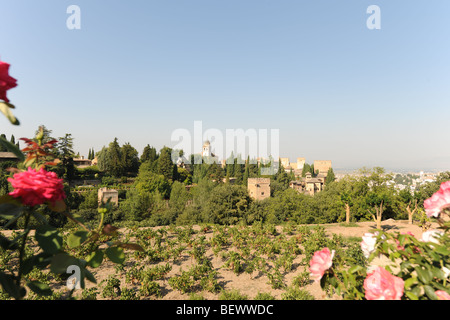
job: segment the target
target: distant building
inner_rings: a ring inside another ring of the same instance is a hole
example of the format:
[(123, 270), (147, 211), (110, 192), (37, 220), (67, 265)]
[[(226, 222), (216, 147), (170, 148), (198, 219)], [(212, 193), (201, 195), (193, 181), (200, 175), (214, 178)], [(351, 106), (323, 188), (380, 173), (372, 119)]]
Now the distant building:
[(19, 159), (17, 157), (14, 153), (10, 152), (0, 152), (0, 162), (13, 161), (19, 162), (18, 161)]
[(328, 172), (329, 169), (333, 167), (332, 166), (331, 160), (315, 160), (314, 163), (314, 169), (317, 173), (317, 170), (320, 172), (318, 173), (326, 176)]
[(85, 159), (84, 156), (79, 157), (81, 158), (74, 158), (73, 161), (74, 165), (79, 168), (83, 168), (88, 167), (92, 165), (92, 160), (88, 159)]
[[(303, 157), (299, 157), (296, 162), (290, 162), (288, 158), (280, 158), (280, 162), (284, 169), (288, 173), (293, 173), (297, 177), (303, 176), (302, 175), (303, 168), (307, 160)], [(315, 172), (319, 171), (318, 172), (317, 178), (326, 178), (329, 169), (332, 168), (332, 164), (331, 160), (314, 160), (313, 164)]]
[(270, 178), (249, 178), (248, 181), (248, 190), (251, 198), (255, 200), (263, 200), (270, 197)]
[(103, 202), (107, 203), (108, 199), (111, 199), (110, 202), (116, 204), (114, 205), (118, 205), (118, 191), (114, 189), (109, 189), (105, 187), (98, 189), (98, 201), (99, 205)]
[(309, 172), (307, 172), (305, 177), (295, 181), (291, 181), (290, 183), (290, 187), (296, 190), (300, 193), (302, 193), (312, 195), (322, 191), (324, 188), (325, 181), (325, 177), (323, 175), (319, 175), (316, 177), (312, 177), (312, 174)]
[(211, 150), (211, 146), (209, 141), (208, 140), (203, 144), (202, 151), (202, 157), (211, 157), (212, 155)]
[(202, 158), (204, 163), (209, 164), (214, 164), (214, 163), (222, 166), (223, 165), (222, 162), (220, 162), (218, 158), (212, 151), (211, 145), (209, 140), (206, 140), (204, 144), (203, 144), (201, 156)]

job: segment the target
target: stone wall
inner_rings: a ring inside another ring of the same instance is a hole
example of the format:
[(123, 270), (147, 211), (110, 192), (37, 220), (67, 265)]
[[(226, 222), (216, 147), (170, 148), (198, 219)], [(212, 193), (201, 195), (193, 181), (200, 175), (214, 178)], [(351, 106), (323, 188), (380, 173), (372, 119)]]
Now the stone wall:
[(114, 205), (118, 205), (118, 191), (114, 189), (109, 189), (105, 187), (103, 188), (99, 188), (98, 191), (98, 201), (99, 205), (103, 202), (105, 202), (106, 203), (108, 199), (111, 199), (110, 202), (116, 204)]
[(249, 178), (248, 181), (248, 189), (250, 196), (251, 197), (256, 200), (262, 200), (270, 197), (270, 178)]

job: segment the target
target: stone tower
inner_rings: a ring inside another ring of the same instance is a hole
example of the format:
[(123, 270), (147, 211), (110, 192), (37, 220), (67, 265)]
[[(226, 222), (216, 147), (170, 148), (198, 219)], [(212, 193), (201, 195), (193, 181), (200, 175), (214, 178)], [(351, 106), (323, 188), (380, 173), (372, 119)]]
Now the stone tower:
[(248, 181), (248, 189), (250, 197), (254, 199), (255, 200), (262, 200), (270, 197), (270, 178), (249, 178)]
[(211, 155), (211, 146), (209, 141), (208, 140), (203, 144), (202, 151), (202, 157), (211, 157), (212, 153)]

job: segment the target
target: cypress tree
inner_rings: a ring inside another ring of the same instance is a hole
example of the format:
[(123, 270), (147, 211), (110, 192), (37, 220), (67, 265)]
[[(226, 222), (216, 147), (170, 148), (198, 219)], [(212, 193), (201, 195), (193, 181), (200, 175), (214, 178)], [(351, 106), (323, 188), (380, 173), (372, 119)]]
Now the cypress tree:
[(249, 174), (249, 159), (250, 161), (249, 156), (245, 164), (243, 179), (242, 184), (245, 186), (247, 186), (248, 182)]
[[(6, 147), (3, 146), (3, 144), (0, 144), (0, 152), (4, 152), (7, 151)], [(1, 134), (0, 137), (4, 139), (5, 140), (6, 140), (6, 136), (5, 134)]]
[(120, 148), (117, 137), (115, 138), (113, 142), (110, 143), (108, 150), (108, 164), (109, 164), (108, 168), (111, 175), (115, 177), (120, 177), (122, 176), (124, 172), (122, 164), (121, 148)]
[(174, 165), (171, 158), (171, 149), (167, 147), (162, 148), (160, 154), (158, 161), (158, 173), (163, 175), (166, 179), (170, 180), (173, 179), (173, 175), (174, 171), (173, 165)]

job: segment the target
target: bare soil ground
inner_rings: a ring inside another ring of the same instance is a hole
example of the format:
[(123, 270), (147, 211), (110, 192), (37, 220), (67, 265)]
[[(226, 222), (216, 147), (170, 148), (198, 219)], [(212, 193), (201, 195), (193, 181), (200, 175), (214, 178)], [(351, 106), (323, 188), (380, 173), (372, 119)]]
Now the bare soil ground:
[[(224, 263), (222, 259), (214, 254), (211, 248), (206, 253), (206, 255), (213, 265), (214, 269), (218, 271), (218, 281), (224, 290), (238, 290), (240, 294), (245, 295), (251, 300), (259, 293), (268, 293), (277, 299), (281, 299), (287, 289), (273, 289), (266, 275), (262, 275), (257, 272), (250, 274), (243, 272), (236, 274), (232, 271), (224, 267)], [(188, 270), (196, 261), (184, 251), (176, 263), (171, 263), (172, 267), (171, 271), (161, 280), (157, 280), (161, 288), (161, 297), (150, 296), (144, 299), (183, 300), (191, 299), (189, 295), (173, 289), (167, 280), (176, 275), (180, 275), (182, 270)], [(86, 282), (87, 289), (97, 286), (99, 293), (104, 285), (103, 280), (107, 280), (111, 275), (120, 280), (122, 288), (131, 288), (134, 286), (125, 280), (125, 274), (126, 270), (138, 262), (132, 259), (126, 259), (124, 271), (116, 271), (115, 264), (105, 259), (99, 268), (91, 270), (97, 280), (97, 284)], [(336, 234), (346, 237), (362, 237), (365, 233), (374, 231), (376, 226), (374, 222), (359, 222), (350, 227), (343, 224), (329, 224), (323, 225), (328, 235)], [(382, 222), (383, 230), (390, 232), (410, 232), (420, 239), (423, 232), (421, 227), (415, 224), (410, 224), (406, 221), (400, 221), (388, 220)], [(308, 267), (301, 264), (303, 257), (300, 253), (293, 262), (293, 267), (291, 271), (284, 273), (284, 283), (288, 286), (292, 284), (293, 279), (304, 271)], [(318, 283), (311, 282), (302, 288), (306, 290), (317, 300), (332, 299), (336, 299), (336, 297), (327, 297), (320, 287)], [(219, 294), (206, 291), (196, 292), (206, 300), (215, 300), (219, 299)], [(213, 235), (206, 233), (206, 241)], [(148, 263), (149, 268), (159, 263)], [(77, 290), (74, 295), (79, 295), (82, 290)], [(97, 299), (105, 299), (98, 293)], [(282, 227), (277, 227), (277, 231), (282, 232)], [(168, 262), (159, 262), (162, 266)], [(64, 284), (61, 284), (60, 288), (65, 289)], [(6, 230), (2, 233), (8, 233)]]
[[(242, 294), (252, 299), (259, 293), (269, 293), (279, 300), (286, 289), (273, 289), (269, 283), (266, 276), (250, 275), (244, 272), (237, 275), (233, 272), (223, 267), (223, 261), (219, 258), (214, 256), (213, 252), (210, 250), (205, 253), (211, 260), (215, 269), (219, 271), (220, 276), (219, 281), (224, 287), (225, 290), (237, 290)], [(341, 224), (331, 224), (323, 225), (330, 236), (334, 233), (347, 237), (362, 237), (365, 233), (374, 231), (376, 227), (375, 222), (359, 222), (356, 226), (348, 227)], [(420, 239), (422, 233), (422, 228), (414, 224), (410, 225), (407, 221), (401, 221), (387, 220), (382, 223), (382, 230), (396, 232), (410, 232)], [(163, 289), (164, 287), (162, 300), (180, 300), (189, 299), (189, 294), (183, 294), (176, 290), (172, 290), (167, 280), (159, 282)], [(298, 255), (293, 263), (294, 267), (292, 271), (284, 274), (284, 283), (289, 286), (295, 277), (305, 270), (305, 266), (299, 265), (303, 258), (303, 255)], [(303, 288), (312, 294), (317, 300), (329, 299), (320, 287), (318, 283), (312, 281)], [(167, 275), (166, 280), (184, 270), (188, 270), (190, 266), (194, 263), (193, 259), (186, 257), (186, 259), (181, 265), (173, 264), (171, 272)], [(106, 278), (113, 273), (114, 264), (107, 262), (96, 273), (96, 277), (99, 282)], [(201, 294), (206, 300), (214, 300), (218, 299), (219, 294), (214, 294), (204, 290)], [(121, 278), (121, 284), (125, 286), (125, 279)], [(282, 232), (282, 227), (277, 227), (278, 232)]]

